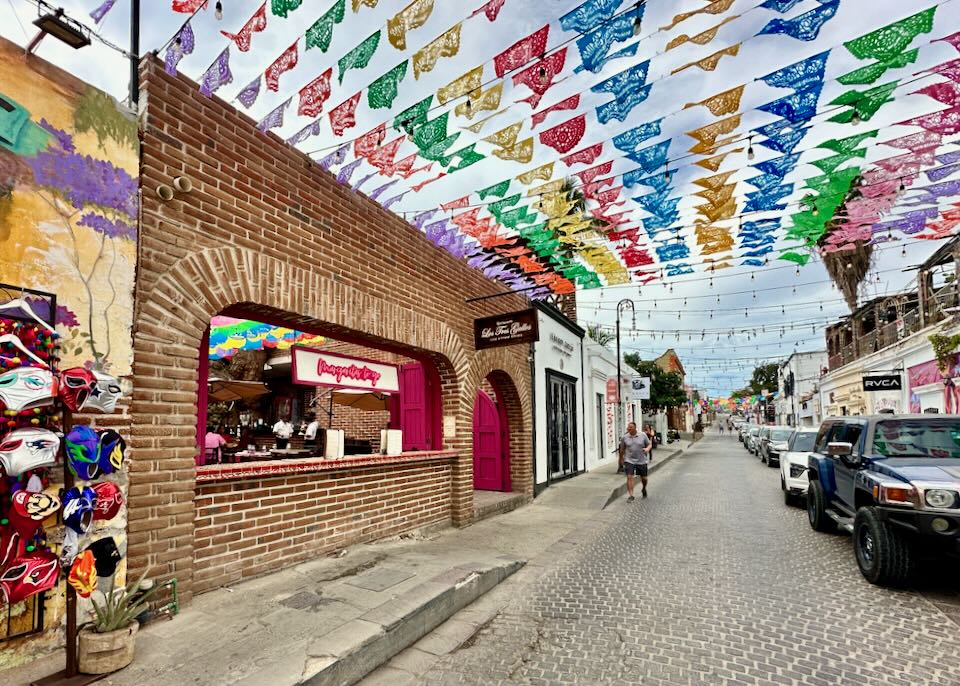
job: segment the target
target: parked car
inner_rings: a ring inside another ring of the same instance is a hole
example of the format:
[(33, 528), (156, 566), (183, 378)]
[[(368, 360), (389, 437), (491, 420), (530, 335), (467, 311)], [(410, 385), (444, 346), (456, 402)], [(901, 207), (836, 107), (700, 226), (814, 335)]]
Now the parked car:
[(899, 415), (884, 414), (867, 417), (828, 418), (820, 427), (813, 452), (808, 459), (808, 485), (807, 506), (809, 522), (814, 530), (825, 532), (839, 527), (852, 534), (855, 557), (862, 574), (870, 583), (899, 586), (909, 581), (917, 559), (917, 552), (960, 555), (960, 415)]
[(815, 445), (818, 429), (812, 428), (798, 428), (791, 434), (786, 451), (780, 454), (781, 487), (783, 491), (785, 504), (792, 505), (801, 498), (806, 496), (808, 484), (807, 469), (809, 456)]
[(755, 425), (753, 425), (746, 434), (744, 443), (747, 449), (751, 454), (755, 454), (755, 445), (762, 427)]
[(761, 460), (770, 467), (779, 466), (781, 453), (786, 452), (788, 440), (793, 432), (793, 428), (788, 426), (775, 426), (768, 427), (765, 437), (760, 441), (759, 452)]
[(763, 443), (769, 439), (770, 430), (770, 426), (762, 426), (759, 431), (752, 444), (752, 453), (759, 458), (761, 458), (761, 447)]

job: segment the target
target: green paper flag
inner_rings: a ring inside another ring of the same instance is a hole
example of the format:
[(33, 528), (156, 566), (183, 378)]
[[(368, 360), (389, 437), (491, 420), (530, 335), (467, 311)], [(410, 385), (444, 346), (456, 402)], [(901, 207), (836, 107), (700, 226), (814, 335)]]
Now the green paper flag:
[(513, 195), (489, 204), (486, 209), (500, 222), (500, 216), (504, 210), (520, 201), (521, 195), (518, 193)]
[(433, 101), (433, 95), (431, 94), (421, 101), (404, 110), (397, 115), (393, 122), (393, 128), (397, 130), (404, 130), (408, 135), (413, 133), (416, 129), (427, 123), (427, 117)]
[(864, 158), (866, 153), (865, 148), (848, 153), (841, 153), (833, 155), (817, 160), (809, 162), (811, 165), (815, 166), (825, 174), (832, 174), (841, 164), (857, 157)]
[(476, 142), (469, 145), (453, 153), (450, 157), (451, 160), (459, 157), (459, 161), (456, 165), (448, 167), (448, 173), (452, 173), (466, 168), (486, 158), (486, 156), (475, 151)]
[(368, 104), (371, 109), (390, 108), (398, 93), (398, 83), (404, 79), (407, 69), (407, 61), (404, 61), (371, 83), (368, 89)]
[(436, 118), (425, 123), (417, 128), (413, 135), (413, 142), (419, 149), (424, 150), (429, 148), (447, 137), (447, 129), (449, 112), (445, 112)]
[(810, 259), (811, 255), (809, 253), (803, 254), (791, 251), (780, 254), (779, 259), (793, 262), (801, 266), (805, 266)]
[(894, 81), (861, 92), (855, 90), (847, 91), (829, 103), (831, 105), (846, 105), (851, 107), (831, 117), (828, 121), (842, 123), (847, 123), (852, 120), (855, 111), (862, 121), (868, 121), (885, 104), (893, 101), (891, 95), (898, 85), (900, 81)]
[(426, 148), (419, 150), (419, 154), (422, 158), (438, 162), (444, 166), (448, 165), (451, 157), (445, 157), (443, 153), (454, 144), (461, 134), (457, 132), (433, 144)]
[(878, 130), (874, 130), (839, 139), (831, 139), (824, 142), (815, 147), (830, 150), (839, 153), (852, 153), (857, 150), (862, 142), (869, 138), (874, 138), (878, 135)]
[(528, 224), (536, 220), (536, 213), (529, 214), (527, 206), (521, 206), (502, 213), (499, 218), (500, 223), (512, 229), (516, 229), (519, 224)]
[(345, 9), (345, 0), (337, 0), (337, 2), (308, 29), (305, 34), (306, 50), (316, 47), (319, 47), (324, 54), (329, 48), (332, 38), (334, 25), (343, 21)]
[(860, 59), (890, 60), (903, 52), (912, 41), (921, 33), (929, 33), (933, 27), (933, 21), (937, 6), (934, 6), (924, 11), (876, 30), (856, 39), (844, 43), (845, 47), (856, 57)]
[(509, 188), (511, 182), (510, 178), (506, 180), (477, 191), (477, 193), (480, 199), (485, 199), (489, 196), (493, 196), (502, 198)]
[(271, 10), (273, 15), (285, 18), (289, 15), (287, 14), (299, 8), (303, 0), (271, 0)]
[(350, 69), (362, 69), (366, 67), (378, 48), (380, 37), (380, 31), (377, 31), (353, 49), (338, 60), (338, 80), (341, 84), (346, 71)]
[(844, 85), (864, 85), (874, 83), (890, 69), (901, 68), (916, 62), (920, 50), (916, 48), (889, 59), (871, 64), (837, 77), (837, 81)]

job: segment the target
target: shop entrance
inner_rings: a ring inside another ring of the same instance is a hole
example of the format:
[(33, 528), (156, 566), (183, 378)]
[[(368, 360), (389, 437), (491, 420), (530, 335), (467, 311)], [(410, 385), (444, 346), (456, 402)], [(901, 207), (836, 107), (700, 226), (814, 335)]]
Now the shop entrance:
[(577, 427), (576, 404), (576, 383), (574, 379), (548, 371), (547, 378), (547, 439), (550, 473), (551, 480), (573, 475), (577, 470), (577, 454), (576, 445)]
[(474, 441), (473, 446), (473, 460), (474, 488), (478, 490), (509, 491), (509, 448), (507, 428), (508, 424), (504, 404), (495, 390), (493, 396), (482, 388), (477, 391), (475, 400), (473, 426)]

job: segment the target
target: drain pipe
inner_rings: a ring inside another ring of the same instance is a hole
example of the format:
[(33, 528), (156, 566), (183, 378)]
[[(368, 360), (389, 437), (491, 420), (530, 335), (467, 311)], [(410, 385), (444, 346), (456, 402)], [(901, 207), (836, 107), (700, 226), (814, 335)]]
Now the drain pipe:
[(530, 431), (531, 437), (532, 463), (532, 481), (531, 486), (534, 499), (537, 495), (536, 486), (537, 448), (537, 431), (536, 418), (537, 414), (536, 399), (536, 383), (535, 344), (530, 342), (528, 358), (530, 366), (531, 380), (530, 392), (531, 406), (531, 427)]

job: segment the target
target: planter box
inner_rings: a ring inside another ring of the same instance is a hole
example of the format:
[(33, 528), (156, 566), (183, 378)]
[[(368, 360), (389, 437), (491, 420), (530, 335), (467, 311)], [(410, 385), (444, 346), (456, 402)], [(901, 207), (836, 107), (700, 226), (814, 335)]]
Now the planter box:
[(79, 671), (86, 674), (108, 674), (119, 670), (130, 664), (134, 657), (136, 634), (139, 628), (138, 622), (133, 622), (125, 628), (107, 633), (97, 633), (90, 627), (83, 629), (79, 634), (78, 648), (79, 666)]

